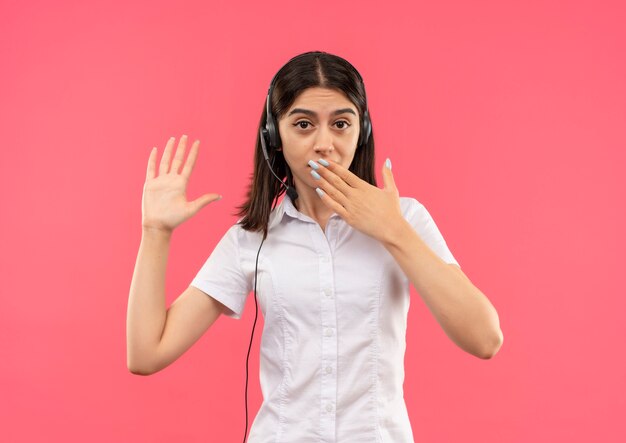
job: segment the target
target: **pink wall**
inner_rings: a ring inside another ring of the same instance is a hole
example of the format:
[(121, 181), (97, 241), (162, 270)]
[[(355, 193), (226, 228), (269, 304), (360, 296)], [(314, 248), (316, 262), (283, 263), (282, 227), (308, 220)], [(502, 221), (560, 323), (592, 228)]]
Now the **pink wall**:
[[(133, 376), (126, 367), (126, 312), (129, 288), (141, 234), (141, 199), (147, 159), (153, 145), (161, 152), (168, 137), (186, 134), (202, 143), (188, 191), (190, 199), (215, 191), (224, 197), (175, 230), (166, 274), (168, 305), (186, 288), (227, 228), (235, 222), (235, 207), (242, 203), (250, 176), (255, 133), (270, 78), (291, 56), (314, 49), (339, 54), (353, 63), (365, 79), (376, 137), (378, 181), (383, 160), (389, 155), (400, 194), (416, 198), (427, 206), (466, 274), (497, 308), (506, 342), (492, 360), (479, 360), (450, 341), (413, 288), (408, 331), (405, 394), (416, 442), (625, 442), (624, 266), (626, 107), (626, 16), (622, 2), (591, 1), (557, 2), (446, 1), (432, 2), (198, 2), (77, 2), (1, 2), (0, 7), (0, 132), (2, 136), (0, 244), (1, 290), (0, 439), (9, 442), (231, 442), (243, 440), (245, 361), (254, 315), (254, 298), (250, 296), (242, 321), (222, 317), (187, 353), (166, 369), (150, 377)], [(257, 375), (262, 318), (258, 318), (249, 368), (249, 427), (262, 400)]]

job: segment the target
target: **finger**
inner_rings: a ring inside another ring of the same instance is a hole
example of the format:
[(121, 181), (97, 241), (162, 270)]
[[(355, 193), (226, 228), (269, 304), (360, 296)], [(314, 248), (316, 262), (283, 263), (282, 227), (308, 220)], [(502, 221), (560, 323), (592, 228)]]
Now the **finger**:
[(318, 195), (325, 204), (332, 209), (337, 213), (345, 220), (349, 214), (347, 210), (343, 206), (332, 199), (329, 195), (319, 188), (315, 188)]
[(384, 164), (382, 169), (382, 173), (384, 185), (384, 189), (388, 191), (388, 190), (392, 190), (396, 191), (397, 189), (395, 182), (391, 169), (386, 166), (386, 164)]
[(147, 170), (146, 176), (146, 180), (149, 180), (154, 178), (155, 174), (156, 156), (157, 148), (153, 147), (150, 153)]
[(159, 175), (167, 174), (169, 169), (170, 163), (170, 159), (172, 148), (176, 137), (171, 137), (166, 144), (164, 152), (160, 162), (159, 171)]
[[(347, 169), (340, 164), (328, 159), (325, 160), (329, 163), (326, 167), (320, 162), (317, 163), (321, 165), (320, 169), (324, 169), (331, 172), (338, 177), (351, 188), (357, 188), (366, 182), (359, 177), (348, 169)], [(319, 170), (317, 172), (321, 174)]]
[(200, 141), (196, 140), (190, 149), (190, 151), (184, 166), (181, 174), (186, 178), (189, 179), (190, 175), (193, 170), (198, 153)]
[[(347, 204), (348, 200), (348, 196), (334, 185), (336, 182), (338, 186), (342, 186), (337, 182), (342, 182), (344, 188), (351, 188), (338, 177), (334, 175), (328, 171), (321, 171), (322, 167), (316, 171), (312, 171), (311, 174), (314, 178), (314, 180), (319, 187), (325, 192), (330, 195), (331, 198), (336, 201), (343, 206)], [(312, 172), (316, 172), (321, 176), (318, 180)], [(327, 176), (331, 181), (332, 179), (332, 183), (325, 179)], [(348, 192), (347, 190), (344, 192)]]
[[(350, 197), (350, 192), (354, 189), (340, 177), (328, 169), (322, 166), (315, 171), (322, 177), (319, 181), (324, 190), (328, 189), (328, 191), (334, 199), (340, 201), (341, 204), (345, 203), (345, 199)], [(331, 190), (328, 185), (332, 186)]]
[(183, 135), (180, 140), (176, 151), (170, 171), (172, 173), (178, 174), (185, 152), (187, 139), (187, 135)]
[(222, 196), (218, 194), (206, 194), (189, 203), (191, 210), (194, 215), (199, 211), (205, 206), (214, 201), (221, 200)]

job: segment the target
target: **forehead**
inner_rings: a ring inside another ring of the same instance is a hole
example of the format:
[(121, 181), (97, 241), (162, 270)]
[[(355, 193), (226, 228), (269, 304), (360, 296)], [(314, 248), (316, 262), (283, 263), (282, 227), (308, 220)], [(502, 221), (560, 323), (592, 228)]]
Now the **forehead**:
[(316, 107), (320, 108), (335, 107), (341, 107), (352, 108), (356, 110), (356, 106), (349, 100), (346, 94), (339, 90), (319, 87), (314, 87), (310, 88), (307, 88), (298, 95), (289, 110), (298, 107), (307, 107), (312, 108)]

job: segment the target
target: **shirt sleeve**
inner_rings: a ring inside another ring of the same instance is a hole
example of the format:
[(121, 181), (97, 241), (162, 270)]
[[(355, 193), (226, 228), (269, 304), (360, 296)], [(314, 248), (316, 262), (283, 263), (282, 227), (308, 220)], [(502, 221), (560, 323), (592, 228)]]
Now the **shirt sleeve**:
[(241, 269), (238, 235), (239, 226), (235, 224), (223, 236), (190, 284), (225, 305), (228, 309), (224, 311), (224, 315), (236, 319), (240, 319), (247, 297), (251, 290), (251, 286)]
[(413, 198), (407, 197), (408, 202), (407, 219), (422, 239), (431, 249), (438, 256), (445, 262), (449, 264), (453, 263), (459, 265), (458, 261), (455, 258), (448, 247), (446, 242), (431, 215), (424, 205)]

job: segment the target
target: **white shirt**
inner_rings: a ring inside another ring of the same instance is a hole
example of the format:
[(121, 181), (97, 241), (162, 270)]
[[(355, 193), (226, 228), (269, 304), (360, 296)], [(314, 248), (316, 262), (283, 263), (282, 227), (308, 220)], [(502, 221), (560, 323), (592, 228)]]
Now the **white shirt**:
[[(335, 212), (329, 219), (324, 233), (317, 222), (297, 210), (288, 196), (271, 211), (268, 234), (259, 254), (257, 280), (257, 300), (264, 317), (260, 354), (260, 384), (264, 400), (250, 428), (248, 443), (366, 443), (409, 443), (414, 441), (403, 394), (405, 341), (410, 296), (408, 279), (392, 256), (379, 241), (351, 227)], [(235, 223), (223, 236), (191, 284), (222, 303), (231, 310), (224, 315), (237, 319), (241, 317), (247, 297), (254, 289), (255, 261), (263, 234), (248, 232)], [(414, 198), (400, 197), (402, 213), (429, 247), (447, 263), (457, 263), (435, 223), (426, 208)]]

